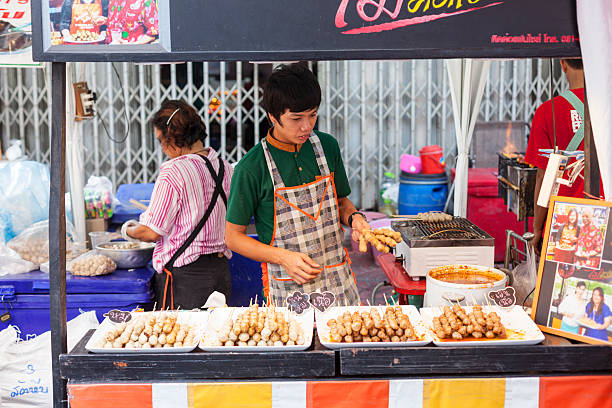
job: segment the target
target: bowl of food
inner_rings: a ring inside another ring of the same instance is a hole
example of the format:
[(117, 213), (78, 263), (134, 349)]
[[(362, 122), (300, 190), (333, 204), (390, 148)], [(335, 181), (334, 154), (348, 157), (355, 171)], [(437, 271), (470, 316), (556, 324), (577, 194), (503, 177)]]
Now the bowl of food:
[(426, 291), (424, 299), (424, 307), (442, 306), (457, 303), (462, 305), (475, 304), (486, 304), (488, 292), (502, 289), (507, 286), (508, 277), (503, 271), (489, 267), (474, 265), (448, 265), (431, 269), (426, 276)]
[(146, 266), (148, 262), (152, 259), (153, 252), (155, 247), (155, 243), (120, 241), (112, 241), (97, 245), (95, 248), (98, 253), (106, 256), (114, 261), (119, 269), (131, 269)]

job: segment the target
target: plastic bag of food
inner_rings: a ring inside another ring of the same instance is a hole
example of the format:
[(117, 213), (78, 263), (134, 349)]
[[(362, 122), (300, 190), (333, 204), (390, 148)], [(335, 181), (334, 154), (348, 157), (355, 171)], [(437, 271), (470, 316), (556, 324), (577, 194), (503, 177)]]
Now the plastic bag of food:
[(67, 264), (67, 270), (69, 270), (72, 275), (83, 276), (96, 276), (110, 274), (116, 270), (116, 266), (115, 262), (106, 256), (97, 253), (93, 250), (81, 255)]
[(10, 248), (4, 244), (0, 244), (0, 276), (15, 274), (27, 273), (36, 269), (37, 269), (35, 264), (29, 261), (22, 259), (18, 253)]
[[(32, 262), (38, 267), (43, 263), (49, 261), (49, 228), (48, 221), (41, 221), (33, 225), (8, 242), (8, 247), (17, 252), (22, 259)], [(73, 238), (75, 235), (75, 228), (70, 222), (66, 222), (66, 233), (67, 237), (66, 244), (67, 259), (74, 259), (74, 252), (78, 250), (79, 246), (74, 243)]]
[(116, 199), (113, 194), (113, 189), (112, 182), (106, 177), (90, 176), (87, 183), (84, 187), (83, 191), (84, 195), (86, 215), (88, 219), (99, 218), (108, 219), (112, 217)]

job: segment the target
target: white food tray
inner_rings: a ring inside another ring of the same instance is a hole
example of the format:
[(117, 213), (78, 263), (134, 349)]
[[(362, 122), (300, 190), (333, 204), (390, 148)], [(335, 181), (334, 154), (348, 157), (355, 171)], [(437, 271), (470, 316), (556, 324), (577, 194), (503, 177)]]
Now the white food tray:
[(179, 312), (136, 312), (132, 313), (132, 319), (138, 318), (156, 313), (178, 313), (177, 318), (177, 323), (182, 324), (188, 324), (194, 327), (195, 333), (194, 344), (182, 347), (150, 348), (143, 349), (141, 348), (103, 348), (98, 346), (99, 341), (116, 325), (107, 318), (101, 323), (87, 343), (85, 347), (88, 351), (95, 353), (116, 354), (134, 354), (132, 353), (145, 354), (174, 353), (192, 352), (198, 344), (198, 339), (202, 336), (203, 330), (208, 320), (209, 312), (204, 312), (181, 311)]
[[(495, 311), (499, 316), (507, 332), (507, 338), (497, 338), (478, 340), (471, 337), (463, 340), (443, 339), (439, 339), (433, 329), (433, 316), (439, 316), (442, 312), (442, 307), (430, 308), (422, 308), (420, 311), (424, 322), (429, 331), (435, 345), (443, 347), (471, 347), (492, 346), (515, 345), (532, 345), (540, 343), (544, 340), (544, 335), (526, 312), (519, 306), (516, 305), (511, 308), (507, 309), (495, 306), (483, 306), (482, 308), (484, 313), (489, 313)], [(472, 312), (472, 306), (462, 306), (466, 313)]]
[(329, 335), (330, 329), (326, 322), (332, 319), (336, 319), (346, 311), (352, 313), (356, 311), (361, 312), (370, 310), (375, 307), (383, 317), (386, 306), (355, 306), (335, 307), (329, 308), (326, 312), (322, 313), (318, 311), (316, 313), (317, 330), (320, 342), (324, 346), (330, 349), (355, 348), (381, 348), (422, 346), (431, 343), (432, 339), (422, 320), (421, 316), (415, 307), (411, 305), (401, 305), (402, 312), (407, 315), (414, 330), (417, 337), (421, 340), (398, 342), (361, 342), (347, 343), (329, 342)]
[[(302, 351), (308, 349), (312, 343), (314, 319), (314, 314), (311, 308), (300, 315), (294, 315), (299, 325), (302, 328), (304, 337), (304, 345), (268, 346), (210, 346), (210, 341), (214, 339), (218, 331), (226, 320), (231, 317), (233, 322), (242, 313), (246, 312), (248, 308), (236, 308), (228, 307), (226, 308), (217, 308), (212, 311), (203, 335), (199, 344), (199, 348), (205, 351), (214, 352), (265, 352), (288, 351)], [(285, 318), (291, 312), (285, 307), (275, 307), (276, 310), (285, 314)], [(259, 307), (259, 311), (266, 311), (267, 307)]]

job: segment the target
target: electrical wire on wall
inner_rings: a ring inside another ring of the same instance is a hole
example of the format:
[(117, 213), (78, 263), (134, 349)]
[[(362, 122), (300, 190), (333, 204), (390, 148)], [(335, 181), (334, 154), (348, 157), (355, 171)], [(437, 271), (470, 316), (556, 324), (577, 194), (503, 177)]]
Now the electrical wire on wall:
[[(112, 137), (109, 131), (106, 123), (102, 116), (96, 111), (96, 116), (100, 121), (105, 132), (108, 138), (113, 142), (117, 144), (125, 143), (129, 136), (130, 128), (130, 122), (127, 113), (127, 109), (124, 109), (124, 113), (126, 124), (126, 128), (125, 133), (122, 138), (116, 139)], [(124, 106), (127, 106), (128, 102), (125, 98), (124, 86), (119, 73), (116, 68), (114, 63), (110, 63), (117, 77), (123, 97), (124, 101)], [(113, 86), (110, 83), (109, 86)], [(112, 107), (112, 101), (111, 103), (111, 109)]]

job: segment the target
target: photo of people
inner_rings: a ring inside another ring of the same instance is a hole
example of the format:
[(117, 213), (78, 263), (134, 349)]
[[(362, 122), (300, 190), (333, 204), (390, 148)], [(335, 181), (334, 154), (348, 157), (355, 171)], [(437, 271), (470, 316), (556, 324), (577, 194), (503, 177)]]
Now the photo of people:
[(558, 263), (555, 277), (552, 300), (550, 305), (548, 321), (548, 326), (570, 333), (609, 342), (612, 341), (612, 311), (610, 307), (612, 300), (612, 276), (594, 271), (588, 268), (579, 268), (573, 265)]
[(575, 265), (582, 268), (599, 269), (600, 265), (608, 222), (609, 208), (557, 202), (554, 209), (546, 255), (546, 260)]
[(591, 299), (586, 307), (586, 318), (581, 319), (579, 322), (586, 327), (584, 335), (590, 337), (600, 339), (605, 341), (609, 341), (609, 337), (607, 330), (610, 326), (612, 322), (612, 312), (606, 301), (603, 287), (597, 287), (593, 289)]
[(59, 18), (51, 18), (55, 30), (51, 33), (53, 45), (66, 44), (147, 44), (159, 42), (159, 21), (157, 0), (63, 0), (62, 5), (58, 6), (58, 0), (49, 0), (56, 7), (51, 10), (59, 10)]

